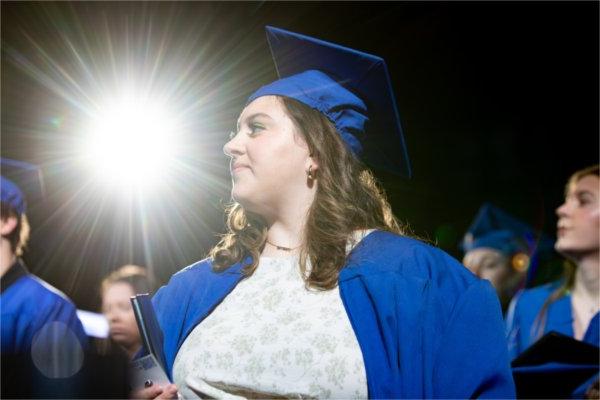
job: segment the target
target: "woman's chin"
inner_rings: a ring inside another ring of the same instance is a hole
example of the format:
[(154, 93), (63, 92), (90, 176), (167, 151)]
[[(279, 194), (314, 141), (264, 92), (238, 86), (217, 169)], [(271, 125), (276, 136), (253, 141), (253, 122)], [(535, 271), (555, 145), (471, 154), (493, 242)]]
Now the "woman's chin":
[(560, 254), (566, 258), (576, 262), (579, 259), (587, 254), (589, 254), (591, 249), (586, 249), (580, 245), (578, 246), (571, 243), (562, 242), (559, 240), (555, 245), (555, 250)]
[(136, 341), (128, 335), (126, 334), (111, 334), (111, 339), (116, 343), (122, 346), (126, 347), (130, 346), (132, 342)]
[(241, 185), (235, 185), (232, 189), (231, 195), (233, 200), (241, 205), (246, 209), (250, 208), (254, 202), (252, 200), (253, 196), (251, 195), (250, 191), (245, 188)]
[(238, 203), (244, 207), (245, 207), (246, 199), (242, 194), (241, 194), (234, 188), (233, 190), (232, 188), (231, 196), (233, 200), (237, 203)]

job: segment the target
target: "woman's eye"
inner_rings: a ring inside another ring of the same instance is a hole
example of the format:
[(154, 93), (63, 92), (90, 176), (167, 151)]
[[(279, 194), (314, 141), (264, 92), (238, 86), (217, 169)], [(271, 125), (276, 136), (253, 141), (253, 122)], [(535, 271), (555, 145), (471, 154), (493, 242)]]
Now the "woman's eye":
[(487, 270), (494, 270), (501, 266), (502, 264), (499, 262), (484, 262), (482, 266), (482, 269)]
[(580, 206), (584, 206), (590, 203), (589, 199), (581, 198), (579, 199), (578, 200)]
[[(255, 123), (253, 123), (248, 125), (248, 135), (252, 137), (253, 136), (254, 136), (261, 131), (265, 129), (261, 124)], [(240, 131), (231, 131), (229, 134), (229, 140), (231, 140), (235, 137), (236, 137), (239, 132)]]
[(250, 136), (254, 135), (260, 131), (264, 129), (264, 128), (262, 125), (254, 123), (253, 123), (249, 125), (250, 131)]
[(576, 199), (577, 201), (580, 206), (584, 206), (590, 204), (592, 201), (592, 199), (588, 196), (584, 194), (585, 195), (577, 196)]

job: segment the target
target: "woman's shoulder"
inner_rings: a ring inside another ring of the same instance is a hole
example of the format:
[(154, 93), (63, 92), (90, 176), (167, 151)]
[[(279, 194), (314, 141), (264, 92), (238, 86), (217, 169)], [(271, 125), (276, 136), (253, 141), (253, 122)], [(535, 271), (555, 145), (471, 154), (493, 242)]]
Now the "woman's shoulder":
[(385, 231), (376, 230), (365, 237), (355, 248), (350, 255), (348, 267), (358, 266), (362, 274), (375, 274), (385, 272), (399, 273), (405, 276), (440, 283), (450, 280), (462, 287), (468, 286), (480, 280), (457, 260), (442, 250), (417, 239)]
[(215, 271), (213, 268), (213, 262), (211, 258), (206, 258), (185, 267), (173, 274), (168, 283), (160, 288), (157, 293), (158, 299), (168, 293), (175, 293), (179, 296), (192, 291), (210, 285), (219, 285), (228, 281), (239, 279), (241, 274), (242, 264), (237, 263), (222, 271)]
[(159, 299), (172, 297), (171, 294), (177, 293), (178, 296), (184, 296), (185, 292), (195, 285), (195, 281), (202, 281), (202, 277), (208, 274), (212, 269), (212, 264), (211, 259), (207, 258), (196, 262), (181, 269), (172, 275), (166, 284), (165, 284), (159, 288), (154, 297), (155, 304)]
[(500, 314), (500, 305), (495, 291), (489, 282), (478, 278), (457, 260), (442, 250), (416, 239), (383, 231), (374, 231), (362, 240), (353, 250), (346, 268), (340, 272), (340, 289), (343, 285), (348, 289), (362, 290), (351, 282), (355, 279), (362, 280), (362, 285), (372, 298), (383, 303), (393, 302), (397, 293), (402, 293), (406, 300), (399, 303), (395, 302), (397, 306), (415, 309), (426, 306), (444, 326), (453, 318), (470, 318), (460, 313), (470, 310), (475, 314), (496, 313)]
[(372, 256), (376, 254), (386, 257), (390, 255), (399, 256), (416, 252), (426, 254), (430, 254), (435, 253), (441, 250), (418, 239), (403, 235), (387, 231), (379, 230), (372, 230), (369, 234), (365, 235), (361, 241), (356, 247), (361, 249), (361, 251), (368, 251)]
[(73, 313), (75, 311), (75, 307), (69, 298), (61, 291), (42, 279), (32, 274), (30, 274), (18, 280), (20, 296), (24, 298), (35, 298), (37, 302), (24, 302), (32, 309), (39, 313), (42, 309), (59, 307), (72, 309)]
[(533, 326), (538, 315), (544, 304), (551, 294), (555, 290), (560, 286), (561, 282), (560, 280), (520, 291), (511, 299), (506, 315), (506, 323), (509, 340), (509, 348), (514, 359), (521, 351), (530, 344), (529, 327)]
[(207, 258), (197, 261), (181, 269), (173, 275), (171, 279), (186, 279), (191, 276), (201, 274), (205, 274), (212, 271), (212, 259), (208, 257)]
[(517, 305), (521, 307), (525, 307), (529, 308), (537, 305), (539, 309), (549, 296), (560, 286), (561, 282), (559, 281), (556, 281), (538, 286), (531, 288), (522, 290), (515, 296), (514, 301)]

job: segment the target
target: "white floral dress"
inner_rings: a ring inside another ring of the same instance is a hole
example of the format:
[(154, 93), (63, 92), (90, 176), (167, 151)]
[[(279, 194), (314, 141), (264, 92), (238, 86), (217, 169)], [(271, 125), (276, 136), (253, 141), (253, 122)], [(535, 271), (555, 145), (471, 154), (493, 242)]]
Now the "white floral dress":
[(255, 274), (240, 282), (213, 312), (195, 328), (185, 340), (176, 357), (173, 371), (174, 379), (183, 397), (195, 397), (185, 380), (200, 381), (228, 393), (251, 397), (322, 398), (368, 398), (365, 368), (361, 350), (341, 300), (338, 288), (326, 291), (307, 289), (301, 276), (297, 257), (278, 258), (262, 257)]

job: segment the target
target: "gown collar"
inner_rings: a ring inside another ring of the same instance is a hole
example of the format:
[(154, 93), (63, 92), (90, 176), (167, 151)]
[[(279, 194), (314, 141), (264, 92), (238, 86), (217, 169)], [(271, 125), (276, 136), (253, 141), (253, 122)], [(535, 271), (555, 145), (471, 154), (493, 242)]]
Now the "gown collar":
[(7, 289), (15, 282), (20, 278), (29, 274), (29, 272), (22, 262), (18, 258), (0, 280), (0, 294), (3, 293)]

